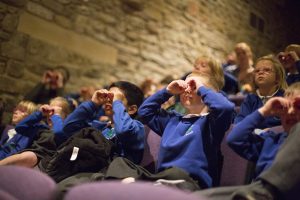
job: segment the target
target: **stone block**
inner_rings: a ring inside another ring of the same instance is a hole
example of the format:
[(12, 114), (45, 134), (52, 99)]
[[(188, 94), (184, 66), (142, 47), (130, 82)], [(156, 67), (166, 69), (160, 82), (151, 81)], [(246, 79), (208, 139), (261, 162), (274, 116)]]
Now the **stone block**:
[(25, 6), (27, 2), (27, 0), (2, 0), (2, 2), (8, 4), (12, 6), (21, 7)]
[(24, 60), (25, 56), (25, 48), (15, 43), (9, 42), (3, 42), (1, 46), (1, 49), (2, 55), (7, 57), (19, 60)]
[(12, 59), (8, 61), (7, 66), (7, 74), (12, 77), (17, 78), (21, 78), (24, 74), (24, 63), (14, 60), (12, 60)]
[(29, 1), (27, 4), (27, 10), (31, 13), (36, 15), (44, 19), (49, 20), (53, 20), (54, 16), (54, 13), (52, 11), (45, 7), (39, 4)]
[(61, 14), (65, 13), (64, 12), (64, 6), (60, 3), (58, 1), (48, 0), (41, 0), (42, 4), (47, 8), (48, 8), (56, 13)]
[(65, 28), (70, 29), (72, 28), (72, 23), (70, 19), (64, 16), (60, 15), (55, 15), (54, 17), (54, 21), (59, 25)]
[(4, 18), (2, 22), (2, 26), (3, 30), (7, 31), (8, 32), (14, 32), (16, 30), (18, 23), (18, 19), (19, 19), (18, 15), (14, 14), (7, 14)]

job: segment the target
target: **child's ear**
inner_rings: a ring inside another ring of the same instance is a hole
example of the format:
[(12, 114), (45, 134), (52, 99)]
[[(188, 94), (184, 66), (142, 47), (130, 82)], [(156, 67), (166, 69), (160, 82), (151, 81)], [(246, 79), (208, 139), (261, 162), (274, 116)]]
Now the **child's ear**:
[(137, 105), (132, 105), (128, 107), (128, 111), (127, 111), (129, 115), (132, 115), (136, 113), (138, 109)]

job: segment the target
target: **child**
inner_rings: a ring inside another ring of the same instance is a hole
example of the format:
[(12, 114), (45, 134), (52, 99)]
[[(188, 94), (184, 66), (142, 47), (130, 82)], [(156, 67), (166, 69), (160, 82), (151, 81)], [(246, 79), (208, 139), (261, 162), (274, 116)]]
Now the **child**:
[(22, 150), (30, 145), (35, 135), (36, 129), (43, 127), (43, 125), (36, 123), (35, 116), (30, 114), (36, 110), (36, 106), (33, 102), (27, 101), (21, 101), (16, 107), (13, 112), (12, 120), (11, 125), (6, 127), (6, 128), (1, 136), (0, 145), (0, 160), (6, 157), (16, 153)]
[[(239, 114), (234, 118), (234, 124), (237, 124), (245, 118), (245, 117), (264, 105), (267, 101), (269, 99), (274, 96), (283, 96), (284, 90), (287, 86), (285, 79), (285, 75), (284, 70), (281, 65), (274, 57), (270, 56), (266, 56), (259, 58), (256, 62), (254, 72), (254, 84), (253, 88), (255, 89), (255, 94), (248, 94), (246, 98), (241, 105)], [(275, 126), (280, 125), (280, 120), (276, 117), (272, 116), (264, 119), (264, 122), (259, 124), (256, 128), (258, 129), (262, 129)]]
[[(137, 170), (141, 169), (139, 172), (126, 174), (126, 169), (122, 171), (123, 164), (119, 174), (117, 168), (119, 163), (112, 163), (109, 168), (107, 173), (107, 177), (126, 178), (132, 176), (136, 178), (161, 181), (156, 179), (183, 179), (189, 184), (194, 185), (191, 190), (202, 188), (212, 187), (218, 180), (219, 172), (218, 167), (220, 144), (223, 138), (225, 132), (230, 126), (234, 106), (222, 94), (215, 91), (219, 85), (211, 79), (196, 72), (192, 72), (185, 80), (176, 80), (171, 82), (166, 88), (159, 91), (145, 100), (138, 112), (143, 122), (149, 126), (153, 131), (162, 136), (162, 138), (159, 152), (157, 174), (151, 174), (145, 170), (138, 166), (133, 167), (130, 163), (129, 171), (134, 171), (133, 168)], [(187, 115), (182, 116), (176, 112), (171, 112), (161, 109), (161, 105), (174, 95), (180, 95), (180, 101), (187, 110)], [(175, 183), (184, 180), (176, 180)], [(195, 183), (199, 185), (196, 188), (194, 184)]]
[[(65, 120), (64, 131), (66, 134), (71, 135), (75, 132), (85, 127), (91, 126), (101, 130), (104, 135), (107, 139), (113, 140), (117, 147), (114, 153), (118, 156), (124, 157), (138, 164), (142, 159), (144, 147), (144, 128), (143, 124), (134, 118), (137, 114), (138, 107), (142, 104), (144, 96), (142, 91), (135, 85), (129, 82), (123, 81), (118, 81), (109, 86), (109, 91), (105, 89), (97, 90), (93, 95), (91, 101), (84, 102)], [(97, 120), (93, 120), (95, 115), (101, 107), (102, 105), (106, 114), (109, 118), (109, 122), (101, 122)]]
[[(286, 139), (291, 127), (297, 123), (300, 119), (300, 117), (296, 111), (299, 110), (300, 101), (299, 97), (300, 93), (300, 83), (295, 83), (288, 87), (285, 93), (285, 97), (273, 97), (263, 106), (246, 117), (232, 129), (227, 138), (227, 141), (230, 147), (237, 153), (244, 158), (251, 161), (257, 162), (256, 166), (255, 177), (256, 177), (265, 170), (270, 167), (274, 159), (279, 148)], [(258, 135), (253, 133), (253, 130), (261, 124), (266, 118), (271, 116), (275, 116), (280, 117), (283, 129), (283, 131), (279, 133), (275, 133), (271, 130), (265, 131)]]
[(278, 54), (278, 58), (280, 62), (281, 62), (286, 71), (286, 80), (288, 85), (292, 84), (292, 83), (300, 81), (300, 45), (295, 44), (291, 44), (286, 47), (285, 52), (281, 52)]
[[(56, 97), (50, 101), (50, 104), (45, 104), (40, 107), (38, 111), (31, 114), (28, 119), (30, 119), (19, 125), (22, 130), (27, 133), (28, 137), (33, 137), (34, 135), (37, 139), (33, 141), (33, 144), (22, 152), (21, 153), (10, 156), (5, 159), (0, 161), (0, 165), (10, 165), (8, 164), (19, 165), (29, 167), (33, 167), (37, 164), (40, 159), (44, 157), (50, 153), (54, 153), (56, 149), (56, 145), (58, 145), (63, 142), (66, 138), (62, 131), (63, 127), (63, 121), (66, 116), (70, 113), (72, 109), (68, 101), (64, 98), (60, 97)], [(29, 128), (32, 123), (36, 123), (40, 125), (36, 128), (36, 132), (32, 132), (32, 128)], [(39, 123), (45, 118), (47, 123)]]
[(247, 43), (241, 42), (242, 43), (237, 43), (234, 50), (236, 54), (236, 65), (233, 65), (226, 67), (225, 71), (232, 74), (237, 78), (241, 92), (246, 93), (252, 92), (253, 88), (250, 86), (252, 86), (252, 82), (253, 62), (253, 56), (251, 48)]

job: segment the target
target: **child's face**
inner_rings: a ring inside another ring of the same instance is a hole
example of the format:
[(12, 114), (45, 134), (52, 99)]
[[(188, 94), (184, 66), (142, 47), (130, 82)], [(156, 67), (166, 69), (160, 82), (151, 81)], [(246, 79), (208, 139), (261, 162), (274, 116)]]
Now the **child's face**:
[(198, 60), (194, 66), (194, 71), (199, 72), (202, 74), (206, 74), (210, 75), (211, 73), (211, 69), (209, 65), (207, 60), (203, 59), (199, 59), (201, 60)]
[[(198, 108), (203, 107), (203, 102), (200, 96), (198, 95), (197, 94), (197, 87), (194, 88), (194, 89), (187, 91), (184, 92), (180, 94), (180, 101), (181, 103), (186, 109), (191, 110), (193, 109), (198, 110)], [(198, 77), (189, 77), (184, 81), (188, 83), (190, 80), (195, 79), (193, 80), (199, 79), (200, 81), (202, 80)]]
[(112, 104), (114, 100), (121, 100), (126, 109), (128, 109), (128, 103), (126, 98), (122, 90), (117, 87), (113, 87), (109, 89), (109, 92), (113, 93), (113, 99), (110, 99), (112, 100), (108, 102), (103, 105), (103, 106), (105, 113), (106, 116), (111, 116), (113, 115), (113, 111)]
[(297, 97), (297, 95), (293, 95), (285, 97), (291, 104), (290, 104), (291, 106), (289, 107), (287, 112), (285, 112), (280, 116), (282, 125), (285, 131), (289, 132), (292, 127), (298, 122), (300, 121), (300, 96), (299, 93)]
[(255, 83), (258, 88), (271, 87), (275, 86), (276, 84), (276, 75), (273, 67), (273, 63), (271, 61), (267, 60), (262, 60), (257, 63), (254, 71), (254, 75)]
[(14, 109), (12, 119), (12, 124), (15, 125), (21, 121), (22, 120), (30, 114), (28, 113), (26, 108), (22, 107), (18, 107), (18, 106)]

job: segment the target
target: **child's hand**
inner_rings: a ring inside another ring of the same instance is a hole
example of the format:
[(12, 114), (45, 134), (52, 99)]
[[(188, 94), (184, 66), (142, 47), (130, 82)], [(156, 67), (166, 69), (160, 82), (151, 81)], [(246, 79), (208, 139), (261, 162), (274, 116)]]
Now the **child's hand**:
[(200, 88), (198, 87), (204, 86), (204, 85), (200, 79), (196, 78), (194, 78), (192, 77), (191, 79), (187, 80), (187, 82), (188, 88), (184, 91), (189, 93), (196, 92), (198, 92), (196, 91)]
[(274, 97), (272, 98), (266, 102), (266, 104), (258, 110), (264, 117), (271, 116), (279, 116), (283, 114), (284, 113), (288, 112), (288, 110), (290, 106), (290, 102), (286, 99), (282, 97)]
[(61, 116), (63, 116), (63, 112), (61, 107), (59, 106), (53, 106), (51, 107), (53, 111), (53, 116), (55, 114)]
[(294, 110), (294, 111), (300, 121), (300, 95), (294, 98), (293, 106)]
[(50, 105), (46, 104), (42, 105), (39, 109), (41, 111), (43, 116), (45, 117), (49, 117), (53, 115), (54, 114), (54, 110)]
[(174, 80), (176, 81), (172, 81), (167, 87), (168, 88), (166, 88), (169, 93), (173, 95), (177, 95), (182, 93), (188, 88), (188, 84), (185, 81), (181, 80)]
[(290, 56), (288, 57), (294, 61), (292, 62), (295, 62), (299, 60), (300, 60), (300, 59), (296, 52), (294, 51), (289, 51), (287, 55)]
[(54, 73), (50, 70), (48, 70), (44, 72), (43, 76), (41, 81), (42, 83), (48, 85), (46, 84), (50, 84), (52, 75)]
[(92, 98), (92, 102), (99, 106), (109, 102), (113, 102), (112, 101), (114, 97), (114, 94), (105, 89), (100, 89), (102, 90), (98, 90), (93, 94)]
[[(110, 90), (111, 95), (113, 95), (113, 101), (120, 100), (120, 101), (124, 101), (126, 99), (124, 95), (120, 90), (119, 88), (114, 87), (113, 86)], [(112, 101), (111, 102), (112, 104)]]

